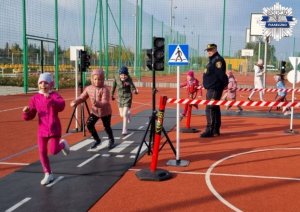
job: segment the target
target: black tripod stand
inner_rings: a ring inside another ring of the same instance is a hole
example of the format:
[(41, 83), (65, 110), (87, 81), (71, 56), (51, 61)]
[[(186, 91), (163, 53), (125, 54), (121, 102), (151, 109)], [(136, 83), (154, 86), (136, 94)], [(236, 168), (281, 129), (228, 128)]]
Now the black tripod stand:
[[(152, 79), (153, 77), (152, 86), (152, 114), (150, 118), (149, 117), (149, 122), (143, 137), (142, 140), (142, 141), (138, 149), (133, 166), (135, 166), (135, 165), (137, 161), (141, 150), (144, 143), (147, 146), (148, 150), (148, 155), (153, 152), (152, 151), (151, 149), (154, 141), (155, 127), (155, 122), (157, 118), (157, 112), (155, 106), (156, 95), (157, 89), (156, 91), (155, 76), (155, 70), (152, 70)], [(162, 131), (163, 133), (166, 138), (166, 140), (162, 145), (159, 150), (161, 150), (167, 142), (168, 142), (174, 153), (174, 155), (176, 155), (176, 151), (167, 133), (164, 128), (165, 127), (162, 127)], [(149, 141), (147, 144), (146, 139), (148, 132), (150, 132), (149, 136)]]
[[(79, 128), (77, 128), (73, 131), (78, 132), (83, 132), (83, 135), (86, 136), (85, 129), (86, 124), (85, 121), (85, 107), (89, 116), (90, 114), (90, 112), (86, 100), (85, 102), (80, 104), (80, 105), (76, 105), (76, 107), (74, 107), (73, 112), (68, 125), (66, 132), (67, 134), (69, 131), (69, 129), (73, 119), (74, 117), (76, 122), (79, 126)], [(84, 72), (80, 71), (80, 88), (81, 94), (83, 91), (83, 76), (82, 76)], [(78, 107), (79, 106), (80, 106), (80, 119), (75, 116), (75, 113)]]

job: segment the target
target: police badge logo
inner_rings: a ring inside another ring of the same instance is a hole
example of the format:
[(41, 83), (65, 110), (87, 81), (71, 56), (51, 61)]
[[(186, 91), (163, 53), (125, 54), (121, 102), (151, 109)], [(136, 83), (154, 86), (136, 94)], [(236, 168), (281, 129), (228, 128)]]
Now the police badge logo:
[(281, 6), (278, 2), (272, 7), (268, 8), (263, 8), (263, 14), (262, 19), (260, 25), (262, 26), (263, 30), (263, 34), (267, 37), (271, 36), (272, 37), (277, 41), (278, 41), (283, 37), (287, 37), (292, 36), (292, 30), (297, 21), (292, 15), (292, 8), (285, 7)]
[(216, 66), (219, 70), (222, 66), (222, 63), (223, 62), (219, 61), (216, 63)]

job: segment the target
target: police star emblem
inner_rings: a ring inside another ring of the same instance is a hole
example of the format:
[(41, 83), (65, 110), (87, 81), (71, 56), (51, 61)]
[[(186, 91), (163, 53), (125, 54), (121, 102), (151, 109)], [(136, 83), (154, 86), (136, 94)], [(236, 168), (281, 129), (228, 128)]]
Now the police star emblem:
[(222, 63), (223, 62), (219, 61), (216, 63), (216, 66), (219, 70), (222, 66)]

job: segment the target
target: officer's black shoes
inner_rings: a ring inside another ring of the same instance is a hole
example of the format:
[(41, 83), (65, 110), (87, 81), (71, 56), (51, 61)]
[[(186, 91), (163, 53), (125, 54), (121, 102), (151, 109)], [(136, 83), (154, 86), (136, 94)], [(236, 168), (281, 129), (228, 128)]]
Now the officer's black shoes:
[(206, 131), (204, 132), (199, 136), (202, 138), (204, 138), (213, 137), (213, 133), (210, 132), (210, 131)]
[(214, 133), (213, 131), (213, 137), (217, 137), (220, 136), (220, 132), (219, 131), (215, 131)]
[(220, 136), (220, 130), (219, 129), (215, 129), (211, 132), (213, 132), (213, 136), (216, 137)]
[(101, 141), (95, 141), (95, 143), (89, 148), (91, 149), (95, 149), (97, 146), (101, 144)]
[(111, 149), (115, 147), (114, 140), (109, 140), (109, 143), (108, 148)]

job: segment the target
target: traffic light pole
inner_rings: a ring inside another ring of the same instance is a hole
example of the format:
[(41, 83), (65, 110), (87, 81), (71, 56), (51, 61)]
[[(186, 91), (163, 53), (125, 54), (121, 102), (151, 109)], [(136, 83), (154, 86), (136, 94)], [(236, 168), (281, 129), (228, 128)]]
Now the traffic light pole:
[[(69, 131), (69, 129), (73, 119), (74, 117), (76, 121), (75, 130), (71, 131), (73, 132), (83, 132), (83, 135), (86, 136), (85, 129), (85, 106), (88, 114), (89, 116), (90, 114), (90, 112), (86, 100), (85, 102), (80, 104), (80, 121), (77, 113), (78, 105), (77, 105), (74, 107), (72, 115), (69, 121), (68, 126), (66, 132), (67, 134)], [(89, 66), (90, 62), (89, 61), (90, 58), (88, 54), (84, 51), (80, 50), (79, 56), (80, 58), (80, 66), (79, 70), (80, 74), (80, 91), (82, 94), (83, 90), (83, 75), (86, 70)], [(76, 59), (76, 78), (75, 82), (76, 86), (75, 85), (76, 93), (76, 98), (78, 98), (78, 81), (77, 77), (78, 71), (78, 64)], [(78, 125), (80, 122), (80, 127), (78, 127)]]
[[(156, 103), (156, 95), (157, 91), (156, 86), (156, 72), (154, 64), (155, 59), (154, 56), (154, 50), (152, 49), (151, 59), (152, 81), (152, 114), (150, 118), (149, 117), (149, 122), (143, 137), (140, 145), (137, 152), (133, 166), (135, 166), (136, 163), (143, 145), (144, 144), (147, 146), (148, 150), (148, 154), (149, 156), (152, 152), (151, 148), (154, 142), (155, 128), (155, 123), (157, 118)], [(163, 126), (162, 128), (162, 133), (163, 131), (165, 138), (166, 136), (166, 140), (162, 145), (160, 149), (160, 151), (167, 142), (168, 142), (174, 154), (175, 155), (176, 155), (176, 151), (167, 133), (164, 128)], [(148, 144), (146, 141), (147, 134), (149, 130), (150, 128), (149, 140)]]

